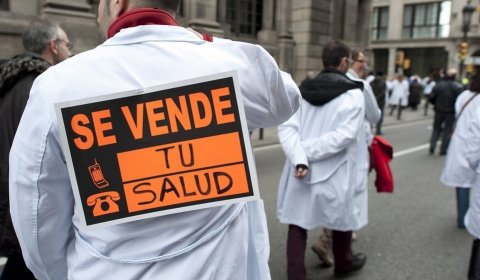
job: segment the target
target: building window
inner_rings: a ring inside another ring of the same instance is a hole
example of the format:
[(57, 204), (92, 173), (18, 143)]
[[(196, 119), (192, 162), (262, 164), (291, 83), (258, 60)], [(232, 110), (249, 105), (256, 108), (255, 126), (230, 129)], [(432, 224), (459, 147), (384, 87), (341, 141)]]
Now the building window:
[(0, 0), (0, 10), (9, 10), (9, 0)]
[(372, 31), (372, 40), (383, 40), (387, 39), (388, 22), (389, 18), (389, 11), (388, 7), (375, 7), (373, 11), (372, 18), (371, 17), (372, 23), (371, 21)]
[(444, 38), (449, 36), (450, 26), (451, 1), (443, 1), (441, 2), (437, 2), (409, 5), (405, 5), (404, 9), (402, 37), (405, 38)]
[(247, 35), (256, 36), (257, 32), (261, 29), (262, 25), (262, 0), (227, 0), (226, 11), (226, 20), (230, 25), (231, 29), (230, 31), (237, 36), (242, 35)]

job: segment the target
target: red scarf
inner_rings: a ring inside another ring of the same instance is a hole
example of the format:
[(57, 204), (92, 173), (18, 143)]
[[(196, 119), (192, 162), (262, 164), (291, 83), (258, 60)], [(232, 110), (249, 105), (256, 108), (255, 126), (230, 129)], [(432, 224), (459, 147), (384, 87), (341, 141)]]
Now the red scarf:
[[(124, 28), (133, 27), (141, 25), (167, 25), (178, 26), (178, 25), (174, 18), (167, 12), (159, 9), (149, 8), (140, 8), (131, 10), (119, 16), (110, 26), (107, 34), (108, 38), (112, 37), (122, 29)], [(210, 34), (202, 33), (204, 41), (212, 42), (213, 38)]]
[(178, 25), (174, 18), (170, 14), (165, 11), (159, 9), (149, 8), (141, 8), (128, 11), (117, 18), (110, 26), (108, 30), (108, 38), (112, 37), (122, 29), (125, 28), (138, 26), (143, 25), (167, 25), (178, 26)]

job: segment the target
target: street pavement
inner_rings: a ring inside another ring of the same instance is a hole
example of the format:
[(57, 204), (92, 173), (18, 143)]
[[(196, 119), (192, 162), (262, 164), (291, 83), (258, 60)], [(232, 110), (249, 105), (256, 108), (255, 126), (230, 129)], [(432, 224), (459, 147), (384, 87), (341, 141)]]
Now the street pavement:
[[(426, 118), (421, 110), (416, 112), (406, 109), (402, 114), (402, 118), (399, 122), (396, 117), (386, 116), (385, 121), (384, 137), (393, 144), (396, 155), (391, 164), (395, 180), (395, 190), (394, 194), (377, 193), (373, 185), (375, 174), (371, 173), (369, 179), (369, 224), (357, 232), (358, 238), (353, 245), (354, 252), (363, 252), (369, 257), (363, 270), (348, 279), (357, 280), (457, 280), (466, 279), (472, 238), (465, 229), (457, 229), (456, 224), (455, 194), (453, 189), (443, 186), (439, 181), (445, 158), (437, 154), (429, 156), (428, 149), (433, 114), (431, 110)], [(278, 190), (278, 182), (285, 158), (278, 143), (275, 129), (265, 129), (263, 140), (258, 139), (258, 133), (252, 135), (261, 196), (265, 205), (271, 246), (269, 263), (273, 280), (286, 280), (286, 239), (288, 227), (279, 223), (276, 217), (276, 198)], [(322, 266), (316, 256), (310, 249), (318, 234), (318, 230), (309, 231), (305, 261), (309, 279), (328, 280), (334, 279), (333, 270)]]
[[(390, 107), (389, 109), (387, 105), (385, 108), (385, 113), (383, 127), (386, 127), (404, 124), (410, 122), (432, 119), (434, 113), (431, 104), (426, 117), (424, 114), (423, 101), (420, 107), (415, 112), (411, 108), (407, 108), (402, 111), (402, 115), (399, 121), (396, 116), (397, 111), (394, 112), (393, 116), (389, 115)], [(253, 132), (251, 138), (252, 146), (255, 147), (267, 146), (269, 145), (278, 144), (277, 130), (276, 126), (271, 128), (265, 128), (262, 132), (258, 129)]]

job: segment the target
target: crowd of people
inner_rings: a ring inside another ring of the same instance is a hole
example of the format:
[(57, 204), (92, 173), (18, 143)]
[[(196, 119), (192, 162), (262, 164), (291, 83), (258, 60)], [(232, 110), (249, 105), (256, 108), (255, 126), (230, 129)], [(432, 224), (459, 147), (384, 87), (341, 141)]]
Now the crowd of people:
[[(46, 20), (34, 20), (23, 34), (24, 53), (2, 62), (0, 69), (0, 254), (9, 258), (0, 279), (270, 279), (268, 230), (262, 201), (236, 202), (219, 206), (145, 219), (134, 218), (126, 222), (95, 228), (84, 227), (81, 205), (72, 188), (74, 177), (66, 159), (67, 147), (63, 146), (54, 104), (142, 89), (236, 70), (248, 130), (278, 125), (278, 134), (286, 159), (279, 185), (277, 211), (279, 221), (289, 226), (286, 252), (288, 280), (306, 280), (305, 255), (308, 229), (320, 229), (318, 241), (311, 247), (325, 265), (332, 266), (335, 277), (346, 277), (358, 272), (366, 263), (367, 255), (351, 250), (355, 232), (368, 224), (367, 186), (373, 146), (381, 140), (383, 117), (387, 105), (391, 116), (397, 109), (397, 119), (401, 120), (402, 109), (409, 106), (415, 111), (425, 96), (425, 116), (430, 102), (434, 106), (435, 114), (430, 150), (433, 155), (438, 138), (443, 134), (440, 155), (448, 155), (441, 181), (457, 188), (458, 227), (466, 227), (475, 238), (470, 261), (469, 279), (480, 279), (480, 175), (480, 99), (475, 98), (480, 90), (480, 75), (476, 76), (467, 90), (455, 81), (456, 72), (451, 68), (441, 77), (408, 77), (398, 74), (389, 79), (381, 72), (369, 76), (365, 53), (337, 40), (329, 41), (322, 49), (323, 71), (308, 76), (298, 87), (288, 73), (281, 71), (273, 58), (260, 46), (207, 36), (176, 25), (175, 16), (180, 1), (99, 0), (98, 23), (106, 41), (96, 48), (70, 58), (73, 46), (64, 30), (58, 25)], [(386, 149), (380, 159), (387, 168), (392, 150)], [(100, 118), (93, 122), (106, 132), (112, 129)], [(154, 125), (166, 118), (158, 115), (150, 125)], [(470, 206), (468, 188), (473, 188)], [(90, 121), (84, 119), (81, 127), (86, 127)], [(480, 61), (476, 67), (480, 74)]]

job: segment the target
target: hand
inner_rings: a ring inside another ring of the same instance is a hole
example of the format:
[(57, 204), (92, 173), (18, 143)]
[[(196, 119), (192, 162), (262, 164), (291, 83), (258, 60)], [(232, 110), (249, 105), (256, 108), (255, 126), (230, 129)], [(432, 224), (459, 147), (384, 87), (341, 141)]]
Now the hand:
[(308, 174), (308, 167), (306, 165), (300, 164), (296, 166), (296, 170), (294, 174), (295, 177), (301, 180)]

